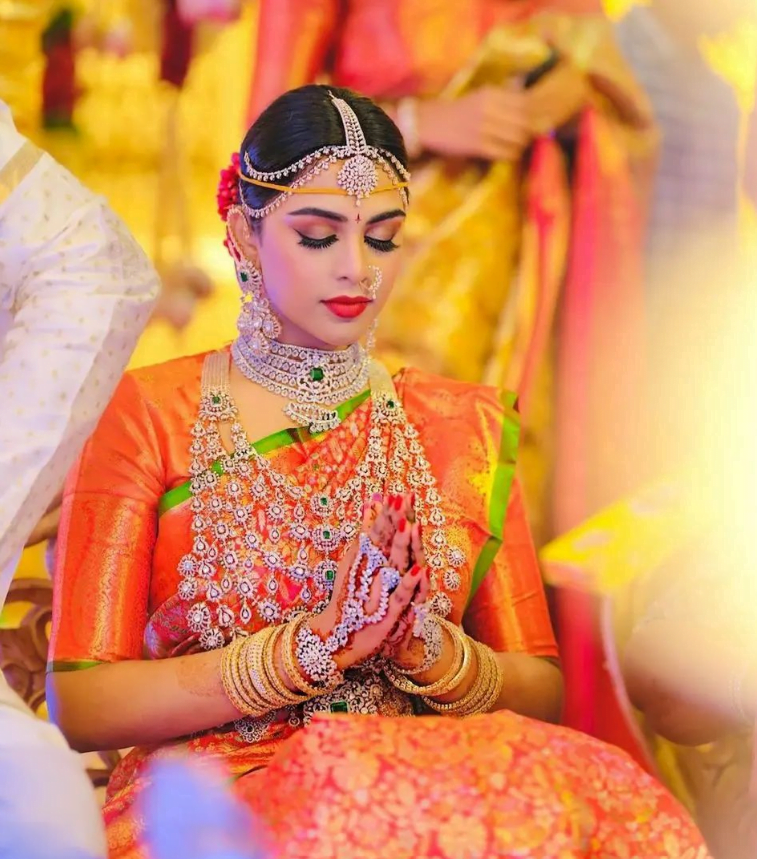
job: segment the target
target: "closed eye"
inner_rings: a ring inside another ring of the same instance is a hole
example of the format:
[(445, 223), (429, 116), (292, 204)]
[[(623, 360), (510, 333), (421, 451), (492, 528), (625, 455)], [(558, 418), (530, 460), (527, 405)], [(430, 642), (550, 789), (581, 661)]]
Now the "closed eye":
[(332, 234), (332, 235), (322, 238), (313, 238), (297, 231), (300, 238), (299, 244), (310, 249), (324, 249), (333, 245), (337, 240), (337, 236)]

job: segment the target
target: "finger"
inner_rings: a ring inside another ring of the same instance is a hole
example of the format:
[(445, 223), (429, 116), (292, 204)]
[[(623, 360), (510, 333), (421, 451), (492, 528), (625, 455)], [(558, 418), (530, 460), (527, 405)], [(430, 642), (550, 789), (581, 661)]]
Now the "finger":
[(423, 568), (421, 575), (419, 577), (419, 584), (414, 601), (415, 605), (421, 605), (427, 600), (430, 594), (430, 572), (427, 568)]
[(388, 611), (386, 617), (377, 625), (385, 638), (393, 631), (404, 611), (409, 607), (417, 590), (419, 569), (415, 568), (403, 576), (399, 585), (390, 597)]
[(402, 517), (399, 521), (397, 528), (394, 534), (388, 556), (390, 565), (402, 573), (408, 570), (410, 566), (409, 558), (409, 554), (411, 535), (411, 527), (406, 518)]
[(370, 535), (370, 531), (377, 519), (383, 505), (383, 496), (378, 493), (374, 493), (364, 506), (363, 515), (363, 530)]
[(383, 550), (389, 536), (392, 532), (388, 506), (385, 501), (377, 502), (376, 503), (377, 514), (369, 533), (369, 537), (375, 546)]
[(425, 566), (425, 554), (422, 539), (422, 528), (420, 522), (415, 522), (411, 527), (411, 549), (413, 562), (421, 566)]

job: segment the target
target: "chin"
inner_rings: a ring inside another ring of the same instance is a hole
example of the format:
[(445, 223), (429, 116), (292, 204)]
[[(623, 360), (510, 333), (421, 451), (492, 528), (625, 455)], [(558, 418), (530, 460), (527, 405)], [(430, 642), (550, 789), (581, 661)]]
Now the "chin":
[(317, 327), (311, 325), (307, 330), (310, 335), (327, 349), (343, 349), (365, 338), (373, 321), (373, 316), (366, 313), (363, 317), (353, 320), (338, 320), (321, 322)]

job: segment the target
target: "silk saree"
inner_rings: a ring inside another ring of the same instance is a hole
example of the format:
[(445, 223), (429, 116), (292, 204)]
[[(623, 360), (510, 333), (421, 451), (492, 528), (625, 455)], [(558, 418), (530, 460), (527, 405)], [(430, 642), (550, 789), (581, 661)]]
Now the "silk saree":
[[(530, 844), (533, 856), (554, 856), (553, 847), (564, 844), (568, 856), (602, 856), (601, 845), (635, 843), (642, 837), (657, 850), (669, 831), (676, 833), (672, 856), (704, 857), (695, 828), (667, 794), (621, 754), (578, 734), (501, 712), (481, 720), (318, 715), (305, 729), (282, 712), (253, 743), (228, 725), (158, 746), (132, 749), (113, 773), (104, 808), (111, 859), (144, 857), (139, 797), (148, 782), (151, 762), (179, 753), (221, 765), (228, 774), (230, 786), (273, 840), (282, 835), (291, 856), (304, 855), (301, 842), (285, 838), (288, 821), (306, 820), (317, 807), (306, 799), (315, 782), (325, 803), (330, 795), (352, 815), (364, 813), (359, 787), (382, 796), (382, 787), (411, 777), (395, 794), (400, 805), (422, 787), (421, 772), (434, 773), (431, 752), (447, 754), (443, 780), (436, 786), (451, 798), (472, 778), (478, 787), (465, 806), (477, 807), (478, 848), (464, 855), (485, 856), (484, 845), (499, 844), (506, 830), (515, 849)], [(188, 484), (190, 433), (198, 409), (202, 355), (127, 374), (71, 476), (65, 494), (55, 576), (54, 616), (49, 671), (83, 670), (102, 662), (165, 658), (198, 650), (198, 634), (191, 632), (178, 590), (180, 560), (191, 544), (191, 494)], [(449, 529), (466, 556), (451, 618), (499, 652), (520, 652), (554, 660), (557, 653), (535, 555), (514, 470), (519, 427), (514, 396), (408, 369), (395, 376), (396, 392), (417, 431), (438, 486)], [(343, 405), (341, 426), (319, 437), (294, 427), (253, 443), (280, 472), (320, 488), (349, 478), (368, 442), (369, 393)], [(310, 821), (322, 829), (315, 855), (343, 855), (352, 817), (319, 813)], [(429, 830), (425, 841), (405, 840), (405, 851), (420, 844), (429, 856), (460, 856), (457, 823), (436, 838), (434, 817), (424, 814), (418, 825)], [(619, 779), (633, 798), (632, 814), (618, 823), (616, 789)], [(383, 825), (393, 827), (399, 844), (401, 806), (397, 806)], [(351, 856), (379, 855), (361, 843), (350, 845)], [(279, 599), (293, 594), (284, 572), (280, 580)], [(267, 621), (255, 614), (248, 631), (260, 629)], [(507, 827), (497, 809), (508, 796)], [(472, 770), (459, 758), (466, 749)]]

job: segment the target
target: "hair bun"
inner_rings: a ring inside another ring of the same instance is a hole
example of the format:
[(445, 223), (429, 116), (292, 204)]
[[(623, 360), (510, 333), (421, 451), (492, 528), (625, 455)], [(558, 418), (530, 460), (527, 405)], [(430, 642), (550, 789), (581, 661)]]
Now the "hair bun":
[(231, 161), (230, 165), (220, 171), (220, 177), (217, 192), (217, 211), (223, 221), (226, 222), (230, 208), (240, 202), (239, 183), (239, 177), (240, 159), (237, 151), (231, 157)]

